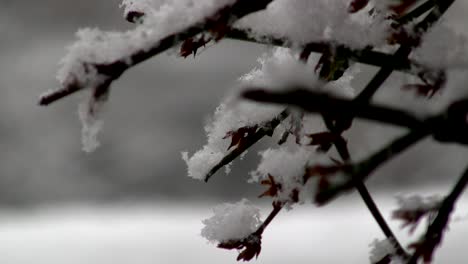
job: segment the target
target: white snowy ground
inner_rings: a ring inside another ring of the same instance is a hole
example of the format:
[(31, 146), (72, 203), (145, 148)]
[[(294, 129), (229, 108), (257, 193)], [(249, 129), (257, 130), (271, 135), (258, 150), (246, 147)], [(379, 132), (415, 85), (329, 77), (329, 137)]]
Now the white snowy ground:
[[(64, 208), (45, 208), (19, 212), (4, 209), (0, 215), (0, 263), (5, 264), (150, 264), (163, 263), (236, 263), (236, 252), (219, 249), (205, 241), (199, 234), (202, 227), (201, 220), (210, 216), (210, 208), (215, 204), (165, 204), (141, 204), (112, 206), (68, 206)], [(334, 205), (322, 208), (316, 208), (308, 205), (280, 215), (266, 232), (263, 239), (263, 249), (256, 263), (368, 263), (368, 244), (376, 238), (382, 239), (381, 234), (356, 196), (348, 196), (346, 201), (339, 201)], [(435, 263), (444, 263), (457, 264), (468, 263), (467, 237), (468, 231), (466, 216), (468, 209), (468, 196), (460, 202), (456, 215), (457, 220), (452, 223), (444, 241), (443, 247), (438, 250)], [(394, 201), (387, 196), (377, 198), (387, 218), (395, 205)], [(399, 222), (390, 221), (400, 237), (407, 233), (398, 228)], [(409, 240), (404, 238), (403, 244), (407, 245)], [(266, 210), (262, 210), (262, 217), (266, 215)]]

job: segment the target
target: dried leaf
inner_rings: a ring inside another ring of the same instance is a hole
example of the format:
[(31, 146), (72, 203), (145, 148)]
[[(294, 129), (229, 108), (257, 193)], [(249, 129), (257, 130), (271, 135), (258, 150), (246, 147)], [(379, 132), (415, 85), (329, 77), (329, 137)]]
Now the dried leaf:
[(437, 245), (438, 237), (435, 239), (428, 240), (424, 239), (424, 238), (418, 241), (413, 243), (408, 246), (409, 248), (414, 250), (419, 253), (419, 255), (423, 257), (423, 260), (425, 264), (430, 264), (432, 261), (434, 252)]
[(443, 71), (439, 71), (435, 73), (421, 73), (420, 78), (424, 84), (412, 84), (404, 85), (401, 89), (408, 90), (415, 90), (417, 95), (426, 97), (431, 98), (443, 88), (446, 82), (446, 76)]
[(268, 174), (268, 179), (264, 180), (263, 179), (260, 183), (263, 185), (269, 186), (269, 188), (264, 192), (260, 195), (258, 196), (259, 198), (267, 196), (274, 197), (276, 197), (279, 191), (281, 191), (282, 187), (282, 185), (276, 182), (271, 174)]
[(253, 135), (255, 134), (258, 128), (257, 124), (254, 126), (247, 126), (239, 128), (237, 131), (229, 131), (223, 139), (225, 139), (229, 137), (231, 137), (231, 143), (228, 148), (228, 150), (235, 146), (242, 145)]
[(130, 22), (132, 23), (136, 23), (140, 22), (143, 17), (145, 14), (144, 12), (138, 11), (131, 11), (127, 13), (125, 19)]
[(201, 35), (201, 36), (195, 39), (193, 38), (189, 38), (184, 41), (181, 46), (180, 50), (179, 55), (185, 58), (190, 55), (193, 54), (195, 58), (198, 49), (205, 46), (212, 39), (208, 38), (206, 40), (204, 35)]
[(242, 250), (237, 257), (237, 261), (241, 260), (245, 261), (249, 261), (260, 254), (261, 250), (261, 235), (256, 234), (254, 233), (246, 238), (239, 240), (231, 240), (217, 244), (219, 248), (227, 249), (231, 250), (234, 249), (238, 250)]
[(408, 232), (413, 233), (416, 229), (423, 217), (427, 216), (432, 217), (435, 212), (436, 212), (438, 208), (420, 208), (418, 209), (410, 210), (400, 209), (393, 211), (392, 216), (395, 219), (401, 220), (403, 223), (401, 227), (403, 228), (408, 227), (410, 228)]
[(346, 140), (339, 134), (330, 132), (326, 131), (328, 132), (322, 132), (313, 134), (309, 134), (306, 136), (312, 139), (308, 145), (317, 146), (319, 146), (319, 150), (328, 150), (331, 146), (333, 144), (337, 142), (344, 143), (342, 142), (346, 143)]

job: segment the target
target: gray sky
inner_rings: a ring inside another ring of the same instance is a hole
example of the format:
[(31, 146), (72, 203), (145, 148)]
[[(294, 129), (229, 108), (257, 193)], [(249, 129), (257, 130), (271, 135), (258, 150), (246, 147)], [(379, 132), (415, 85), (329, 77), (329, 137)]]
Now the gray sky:
[[(73, 42), (76, 30), (81, 27), (99, 27), (105, 29), (122, 30), (132, 27), (122, 17), (117, 0), (107, 1), (82, 0), (12, 1), (3, 0), (0, 4), (0, 113), (0, 144), (3, 150), (0, 162), (0, 204), (28, 204), (40, 202), (63, 202), (77, 200), (102, 200), (113, 201), (131, 198), (165, 197), (171, 200), (216, 197), (236, 198), (258, 194), (258, 187), (245, 183), (248, 171), (254, 168), (258, 160), (257, 149), (250, 152), (245, 160), (234, 164), (232, 173), (226, 177), (221, 173), (207, 184), (187, 178), (185, 164), (180, 157), (180, 151), (187, 150), (193, 153), (205, 143), (203, 126), (229, 88), (235, 84), (237, 78), (257, 65), (256, 58), (268, 49), (263, 46), (231, 41), (224, 41), (207, 49), (194, 59), (162, 55), (132, 69), (113, 85), (110, 101), (106, 107), (104, 130), (100, 137), (102, 146), (92, 154), (82, 153), (80, 143), (80, 126), (76, 110), (81, 95), (75, 95), (43, 109), (36, 104), (37, 98), (41, 93), (58, 85), (54, 78), (58, 62), (65, 53), (65, 47)], [(457, 146), (440, 146), (428, 140), (386, 166), (371, 179), (370, 186), (408, 186), (442, 182), (449, 183), (458, 176), (465, 165), (468, 152)], [(349, 131), (351, 148), (357, 157), (363, 157), (383, 144), (382, 140), (399, 134), (403, 131), (361, 123), (355, 130)], [(459, 6), (452, 11), (453, 25), (462, 25), (467, 1), (461, 0)]]

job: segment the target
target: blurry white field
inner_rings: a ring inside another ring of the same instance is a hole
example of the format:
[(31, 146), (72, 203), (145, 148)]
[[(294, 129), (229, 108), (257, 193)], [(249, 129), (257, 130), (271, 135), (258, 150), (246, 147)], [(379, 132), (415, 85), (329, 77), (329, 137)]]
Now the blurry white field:
[[(50, 208), (24, 212), (3, 211), (0, 217), (0, 264), (139, 264), (172, 263), (236, 263), (236, 252), (219, 249), (205, 241), (200, 235), (202, 225), (201, 220), (210, 216), (212, 204), (187, 206), (175, 204), (155, 205), (148, 204), (135, 206), (126, 204), (112, 207), (94, 206), (75, 206), (62, 209)], [(265, 233), (263, 240), (263, 249), (256, 263), (368, 263), (369, 244), (376, 238), (382, 239), (383, 237), (360, 202), (353, 197), (326, 208), (304, 206), (289, 212), (283, 212)], [(467, 237), (468, 231), (467, 221), (462, 219), (452, 223), (442, 248), (438, 250), (435, 263), (468, 263)], [(386, 218), (395, 206), (392, 200), (385, 198), (377, 201), (382, 205)], [(468, 202), (466, 198), (460, 204), (456, 216), (466, 215)], [(390, 221), (400, 237), (407, 233), (398, 228), (399, 222)], [(409, 240), (405, 238), (402, 244), (407, 245)], [(268, 212), (262, 209), (262, 217)]]

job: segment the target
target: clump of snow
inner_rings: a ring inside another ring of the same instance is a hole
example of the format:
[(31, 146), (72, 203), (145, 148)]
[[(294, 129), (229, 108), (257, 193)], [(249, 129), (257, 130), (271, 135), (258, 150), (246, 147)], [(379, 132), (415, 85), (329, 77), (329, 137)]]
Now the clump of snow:
[(219, 243), (231, 240), (236, 240), (245, 238), (255, 231), (261, 224), (259, 209), (253, 206), (251, 202), (246, 199), (242, 199), (240, 202), (232, 204), (228, 203), (218, 206), (213, 209), (214, 215), (208, 219), (201, 221), (205, 225), (201, 231), (202, 236), (211, 242), (217, 242)]
[(421, 45), (413, 52), (412, 57), (417, 61), (425, 65), (436, 69), (453, 68), (461, 68), (466, 69), (468, 66), (468, 40), (467, 36), (455, 32), (453, 28), (447, 25), (444, 20), (442, 20), (434, 26), (423, 36)]
[(269, 90), (277, 91), (300, 87), (319, 91), (323, 91), (342, 96), (349, 97), (354, 94), (351, 83), (356, 74), (360, 73), (360, 67), (356, 64), (352, 64), (348, 70), (344, 73), (342, 77), (337, 80), (326, 83), (320, 80), (318, 76), (315, 72), (315, 66), (314, 62), (317, 62), (317, 58), (311, 59), (307, 65), (299, 60), (297, 52), (287, 48), (274, 48), (271, 53), (267, 53), (258, 59), (260, 65), (241, 77), (240, 80), (244, 87), (260, 87)]
[(106, 64), (118, 61), (129, 63), (131, 62), (131, 56), (141, 51), (146, 51), (157, 45), (161, 39), (174, 33), (178, 32), (215, 14), (220, 8), (232, 4), (235, 0), (175, 0), (173, 1), (156, 1), (154, 4), (147, 0), (137, 4), (137, 1), (124, 1), (123, 4), (126, 10), (132, 7), (144, 8), (147, 15), (142, 23), (138, 24), (134, 29), (122, 32), (112, 31), (103, 31), (96, 28), (88, 28), (82, 29), (77, 32), (77, 36), (78, 40), (68, 48), (68, 52), (61, 62), (61, 67), (58, 72), (57, 77), (64, 87), (75, 81), (83, 87), (92, 87), (99, 83), (100, 77), (95, 69), (93, 69), (93, 65), (100, 64)]
[(421, 211), (425, 212), (433, 210), (439, 207), (443, 199), (443, 197), (439, 195), (426, 196), (416, 195), (411, 195), (405, 196), (401, 195), (397, 195), (396, 198), (399, 208), (396, 210), (403, 211)]
[[(237, 130), (242, 127), (260, 125), (271, 120), (279, 114), (284, 108), (283, 106), (261, 104), (248, 101), (240, 101), (236, 100), (239, 94), (235, 93), (228, 97), (216, 110), (212, 122), (205, 126), (208, 142), (202, 149), (194, 153), (190, 158), (187, 153), (184, 157), (188, 167), (188, 175), (196, 179), (204, 179), (209, 170), (223, 158), (228, 152), (230, 138), (225, 138), (228, 132)], [(270, 59), (260, 60), (261, 67), (253, 69), (252, 72), (241, 78), (240, 83), (245, 86), (278, 87), (278, 83), (281, 78), (274, 73), (278, 73), (285, 77), (289, 71), (292, 75), (296, 71), (289, 68), (289, 66), (297, 66), (291, 62), (295, 59), (286, 49), (277, 49)], [(313, 83), (317, 82), (317, 77), (310, 77), (314, 72), (306, 74), (302, 69), (302, 77), (307, 79), (306, 83)], [(281, 88), (286, 87), (282, 84)]]
[(305, 64), (298, 59), (298, 55), (293, 51), (287, 48), (275, 48), (270, 52), (266, 53), (258, 59), (259, 66), (254, 69), (240, 78), (241, 83), (245, 86), (259, 86), (263, 88), (275, 90), (291, 88), (295, 86), (310, 87), (318, 88), (324, 84), (320, 81), (318, 77), (314, 72), (314, 68)]
[(371, 264), (380, 263), (379, 261), (383, 259), (387, 256), (389, 256), (390, 260), (389, 264), (401, 264), (406, 263), (404, 259), (397, 255), (396, 252), (395, 242), (389, 239), (385, 239), (381, 240), (376, 239), (369, 245), (371, 248), (369, 259), (371, 263)]
[(445, 104), (438, 108), (439, 112), (446, 107), (452, 102), (468, 97), (468, 86), (466, 85), (468, 81), (468, 77), (467, 70), (454, 69), (448, 71), (447, 76), (447, 82), (444, 89), (443, 93), (444, 97), (443, 99)]
[(303, 175), (304, 177), (306, 167), (312, 162), (317, 161), (319, 155), (315, 152), (314, 148), (296, 147), (283, 146), (276, 149), (270, 149), (260, 152), (261, 160), (256, 170), (251, 172), (251, 177), (250, 182), (254, 182), (258, 183), (263, 180), (267, 180), (269, 175), (273, 177), (276, 183), (281, 184), (281, 189), (275, 198), (281, 201), (290, 201), (293, 190), (301, 191), (304, 186), (303, 183)]
[(369, 258), (370, 262), (373, 264), (377, 263), (387, 256), (391, 256), (395, 254), (395, 247), (394, 242), (388, 239), (380, 240), (375, 239), (369, 246), (371, 247), (371, 250)]
[[(231, 131), (236, 131), (242, 127), (259, 125), (260, 126), (276, 117), (286, 107), (277, 105), (265, 104), (242, 100), (238, 100), (239, 89), (232, 94), (216, 109), (212, 123), (205, 126), (207, 137), (207, 144), (200, 150), (194, 153), (191, 157), (186, 153), (184, 157), (188, 167), (188, 175), (196, 179), (204, 179), (209, 170), (223, 158), (228, 152), (227, 148), (229, 144), (230, 138), (226, 138), (226, 134)], [(259, 59), (259, 66), (254, 69), (240, 78), (241, 90), (258, 87), (273, 91), (292, 89), (290, 88), (298, 87), (327, 92), (333, 94), (349, 97), (355, 93), (351, 86), (352, 74), (359, 71), (358, 66), (351, 66), (351, 73), (345, 73), (343, 77), (336, 81), (330, 82), (326, 84), (318, 79), (313, 66), (300, 62), (296, 53), (289, 49), (281, 48), (276, 48), (271, 52), (266, 54)]]
[(378, 46), (385, 43), (389, 30), (389, 22), (385, 20), (385, 14), (380, 12), (375, 12), (373, 16), (368, 15), (368, 12), (359, 12), (351, 15), (348, 11), (349, 0), (276, 0), (271, 3), (265, 11), (255, 13), (242, 19), (234, 25), (239, 28), (250, 30), (253, 35), (259, 37), (266, 35), (270, 35), (278, 38), (286, 38), (296, 44), (301, 45), (309, 42), (326, 41), (335, 41), (346, 44), (354, 48), (363, 48), (368, 45)]
[(229, 131), (235, 131), (242, 127), (249, 126), (253, 126), (258, 124), (261, 126), (264, 122), (272, 119), (279, 114), (282, 109), (277, 106), (262, 106), (258, 104), (250, 102), (243, 102), (240, 104), (221, 104), (216, 110), (212, 123), (205, 126), (205, 130), (207, 134), (208, 141), (206, 145), (191, 156), (190, 157), (186, 151), (183, 155), (183, 160), (187, 163), (188, 175), (193, 178), (201, 180), (205, 179), (207, 173), (229, 152), (228, 147), (230, 142), (230, 138), (225, 138)]
[(207, 174), (215, 165), (221, 161), (224, 155), (224, 151), (213, 149), (208, 146), (204, 146), (202, 150), (200, 150), (195, 153), (190, 157), (188, 152), (182, 152), (182, 159), (186, 162), (188, 169), (188, 176), (200, 180), (204, 180)]

